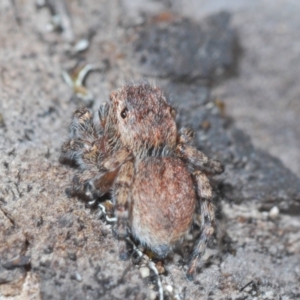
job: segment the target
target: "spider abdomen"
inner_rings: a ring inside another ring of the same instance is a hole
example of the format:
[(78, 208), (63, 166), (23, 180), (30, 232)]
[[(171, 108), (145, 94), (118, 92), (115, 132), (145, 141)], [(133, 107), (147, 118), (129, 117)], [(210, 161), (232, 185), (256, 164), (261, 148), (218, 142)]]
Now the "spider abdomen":
[(183, 163), (180, 159), (171, 157), (148, 157), (135, 164), (136, 168), (135, 178), (132, 184), (132, 208), (130, 220), (132, 235), (142, 243), (154, 251), (157, 255), (162, 257), (166, 256), (172, 246), (186, 233), (190, 226), (193, 218), (193, 213), (195, 209), (196, 197), (193, 182), (191, 176)]

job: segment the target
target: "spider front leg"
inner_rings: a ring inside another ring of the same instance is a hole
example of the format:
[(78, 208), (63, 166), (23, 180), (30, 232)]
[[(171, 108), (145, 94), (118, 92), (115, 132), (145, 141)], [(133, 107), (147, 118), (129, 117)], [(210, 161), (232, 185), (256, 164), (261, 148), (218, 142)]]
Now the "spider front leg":
[(83, 171), (79, 177), (79, 183), (76, 188), (76, 192), (80, 195), (83, 195), (83, 198), (86, 199), (92, 203), (97, 199), (105, 195), (110, 190), (122, 164), (131, 159), (131, 154), (126, 148), (122, 148), (110, 156), (102, 160), (102, 162), (100, 157), (97, 162), (91, 166), (91, 169)]
[(71, 186), (66, 189), (66, 194), (70, 197), (78, 197), (83, 200), (87, 202), (92, 206), (95, 203), (96, 199), (85, 193), (85, 183), (92, 178), (96, 177), (99, 174), (93, 170), (83, 170), (79, 172), (73, 177), (71, 184)]
[(211, 174), (219, 174), (223, 173), (224, 169), (223, 165), (218, 161), (211, 159), (208, 158), (205, 154), (198, 150), (194, 147), (186, 143), (179, 143), (176, 148), (176, 152), (178, 156), (185, 160), (193, 166), (194, 168), (198, 169), (198, 168)]
[(98, 110), (98, 114), (101, 126), (104, 129), (105, 128), (107, 117), (109, 113), (109, 104), (106, 102), (105, 102), (101, 104)]
[(194, 174), (194, 179), (196, 183), (196, 191), (200, 201), (201, 215), (201, 226), (202, 232), (191, 257), (187, 274), (188, 279), (192, 279), (196, 268), (198, 259), (204, 254), (207, 244), (214, 232), (215, 213), (215, 209), (211, 201), (212, 199), (212, 189), (210, 185), (209, 181), (205, 174), (197, 170)]
[(94, 139), (97, 135), (96, 129), (93, 120), (93, 114), (89, 109), (85, 107), (82, 107), (78, 109), (73, 113), (73, 117), (69, 128), (69, 137), (77, 139), (77, 138), (88, 139)]
[(184, 127), (180, 129), (178, 138), (178, 142), (181, 143), (187, 144), (191, 142), (193, 142), (192, 141), (194, 137), (194, 132), (191, 128), (185, 127)]
[(94, 151), (96, 149), (90, 149), (93, 147), (93, 143), (99, 136), (93, 121), (93, 115), (88, 108), (80, 108), (75, 111), (69, 128), (69, 139), (63, 144), (61, 148), (61, 152), (60, 161), (63, 163), (69, 163), (73, 162), (77, 163), (81, 168), (84, 164), (82, 158), (83, 153)]
[(113, 200), (115, 204), (115, 215), (117, 219), (116, 230), (117, 237), (119, 238), (121, 245), (120, 244), (119, 256), (121, 260), (127, 259), (127, 255), (125, 239), (127, 238), (129, 234), (128, 227), (128, 223), (129, 215), (131, 204), (131, 193), (130, 195), (131, 188), (131, 184), (133, 180), (134, 174), (134, 167), (132, 162), (128, 160), (128, 162), (122, 165), (120, 169), (113, 188)]
[(104, 102), (99, 109), (99, 119), (100, 121), (98, 127), (94, 122), (94, 117), (91, 111), (87, 108), (83, 107), (75, 111), (69, 128), (69, 138), (62, 146), (60, 160), (63, 163), (75, 163), (83, 169), (88, 165), (90, 166), (98, 164), (98, 153), (104, 151), (104, 143), (103, 132), (109, 108), (108, 103)]
[(118, 172), (118, 169), (113, 170), (113, 171), (101, 173), (98, 169), (96, 170), (84, 170), (74, 176), (71, 187), (66, 190), (69, 197), (73, 197), (76, 196), (82, 199), (87, 202), (91, 207), (95, 204), (98, 199), (107, 194), (112, 186), (116, 176)]

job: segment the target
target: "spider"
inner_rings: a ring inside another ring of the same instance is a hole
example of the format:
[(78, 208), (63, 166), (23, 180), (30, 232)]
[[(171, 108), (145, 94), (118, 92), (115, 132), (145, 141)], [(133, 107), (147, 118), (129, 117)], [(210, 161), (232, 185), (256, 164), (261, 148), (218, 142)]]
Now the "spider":
[[(167, 101), (161, 89), (152, 86), (147, 83), (127, 85), (110, 95), (110, 101), (102, 104), (98, 110), (99, 121), (95, 122), (93, 114), (86, 108), (81, 108), (75, 111), (69, 130), (68, 140), (62, 145), (61, 154), (61, 162), (74, 162), (80, 169), (78, 175), (74, 177), (72, 185), (68, 192), (70, 196), (79, 196), (92, 203), (110, 192), (114, 208), (114, 212), (116, 219), (115, 232), (120, 241), (125, 241), (130, 235), (161, 259), (165, 258), (170, 252), (182, 239), (191, 226), (197, 202), (200, 203), (202, 232), (191, 256), (186, 277), (191, 279), (196, 268), (198, 259), (204, 252), (208, 241), (214, 233), (215, 212), (212, 202), (212, 189), (206, 174), (219, 174), (223, 172), (223, 166), (218, 161), (210, 159), (204, 154), (191, 145), (193, 138), (193, 131), (188, 128), (178, 129), (175, 121), (176, 111)], [(126, 259), (126, 255), (121, 245), (120, 250), (120, 258)]]

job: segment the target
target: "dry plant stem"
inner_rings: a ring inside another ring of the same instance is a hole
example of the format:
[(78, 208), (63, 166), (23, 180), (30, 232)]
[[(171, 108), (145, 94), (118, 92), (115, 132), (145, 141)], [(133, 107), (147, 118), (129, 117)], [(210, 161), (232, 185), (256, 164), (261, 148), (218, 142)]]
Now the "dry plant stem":
[(157, 280), (158, 292), (159, 300), (163, 300), (164, 298), (163, 293), (163, 289), (161, 281), (159, 275), (158, 271), (153, 261), (149, 261), (148, 265), (151, 270), (155, 273)]

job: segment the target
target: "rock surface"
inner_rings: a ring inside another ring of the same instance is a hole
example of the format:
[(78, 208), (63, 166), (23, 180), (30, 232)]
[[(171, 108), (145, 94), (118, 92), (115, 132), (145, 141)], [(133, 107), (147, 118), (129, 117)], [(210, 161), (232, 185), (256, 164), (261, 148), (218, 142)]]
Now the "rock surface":
[(243, 58), (239, 64), (238, 76), (222, 83), (213, 90), (213, 94), (224, 101), (227, 106), (227, 110), (236, 122), (236, 126), (250, 135), (254, 145), (281, 159), (283, 163), (300, 177), (300, 128), (299, 124), (300, 108), (300, 88), (297, 80), (300, 67), (299, 54), (300, 43), (298, 29), (300, 25), (299, 13), (300, 9), (300, 2), (296, 0), (280, 0), (268, 1), (254, 0), (250, 1), (246, 0), (235, 1), (231, 0), (214, 1), (202, 0), (173, 0), (172, 5), (172, 10), (195, 20), (202, 20), (204, 16), (226, 9), (232, 13), (232, 25), (239, 31), (239, 39), (243, 54)]
[[(300, 180), (277, 159), (253, 146), (249, 137), (237, 128), (224, 109), (223, 102), (211, 96), (212, 84), (235, 74), (240, 59), (237, 44), (236, 29), (231, 25), (229, 13), (216, 14), (199, 22), (184, 18), (170, 10), (167, 1), (157, 4), (145, 0), (148, 13), (128, 5), (125, 0), (122, 6), (116, 1), (107, 0), (97, 4), (88, 1), (84, 6), (79, 2), (70, 3), (70, 9), (77, 38), (85, 37), (89, 32), (93, 32), (89, 49), (85, 52), (73, 55), (67, 52), (67, 45), (60, 34), (44, 31), (50, 16), (46, 9), (36, 11), (33, 3), (17, 2), (19, 25), (14, 19), (13, 11), (9, 1), (0, 4), (0, 39), (3, 45), (0, 51), (0, 236), (0, 299), (155, 299), (157, 292), (155, 276), (144, 267), (145, 278), (131, 260), (125, 262), (118, 260), (118, 244), (111, 233), (111, 226), (96, 218), (96, 213), (74, 198), (69, 199), (64, 192), (74, 173), (73, 169), (58, 163), (61, 145), (66, 135), (70, 118), (77, 104), (70, 100), (72, 92), (61, 79), (61, 71), (79, 61), (106, 66), (101, 72), (91, 73), (86, 84), (96, 97), (93, 109), (108, 97), (109, 93), (129, 79), (139, 79), (143, 76), (151, 82), (154, 76), (180, 112), (178, 124), (188, 124), (196, 130), (196, 146), (210, 156), (222, 160), (226, 166), (225, 174), (213, 179), (218, 216), (217, 235), (204, 257), (205, 263), (198, 271), (192, 283), (185, 278), (186, 261), (191, 249), (188, 241), (184, 252), (177, 253), (165, 262), (166, 273), (160, 276), (166, 296), (170, 299), (288, 299), (299, 299), (300, 259), (299, 209), (300, 205)], [(197, 48), (202, 49), (201, 36), (209, 42), (209, 53), (194, 54)], [(182, 44), (176, 40), (176, 33), (182, 34)], [(275, 205), (280, 209), (278, 214), (273, 214)]]
[(133, 63), (137, 63), (138, 72), (144, 76), (160, 78), (168, 78), (174, 81), (189, 82), (201, 79), (209, 83), (218, 77), (227, 73), (233, 72), (235, 66), (236, 60), (237, 45), (236, 36), (233, 29), (229, 27), (230, 17), (228, 13), (223, 12), (219, 14), (210, 16), (198, 24), (188, 19), (181, 19), (170, 13), (163, 13), (152, 19), (148, 24), (141, 26), (137, 38), (133, 43), (132, 59)]

